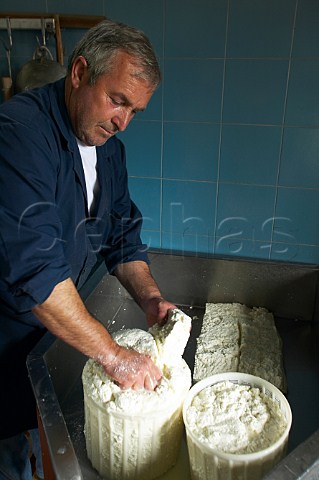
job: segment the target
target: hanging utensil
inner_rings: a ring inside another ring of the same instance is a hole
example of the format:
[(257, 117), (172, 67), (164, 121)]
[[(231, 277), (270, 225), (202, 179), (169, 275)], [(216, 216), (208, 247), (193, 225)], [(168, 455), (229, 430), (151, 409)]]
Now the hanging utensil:
[(18, 92), (24, 91), (39, 87), (49, 83), (51, 83), (62, 78), (66, 75), (67, 69), (58, 62), (53, 60), (52, 54), (46, 45), (46, 32), (44, 19), (41, 20), (42, 42), (41, 46), (38, 38), (37, 38), (39, 46), (36, 49), (33, 55), (33, 59), (24, 65), (19, 72), (16, 79), (16, 88)]
[(13, 91), (12, 90), (12, 79), (11, 56), (11, 51), (13, 44), (12, 39), (12, 35), (10, 18), (8, 16), (6, 19), (8, 39), (8, 43), (6, 42), (1, 38), (2, 41), (4, 45), (6, 52), (7, 61), (8, 67), (8, 76), (2, 77), (2, 81), (3, 93), (4, 100), (8, 100), (12, 95)]

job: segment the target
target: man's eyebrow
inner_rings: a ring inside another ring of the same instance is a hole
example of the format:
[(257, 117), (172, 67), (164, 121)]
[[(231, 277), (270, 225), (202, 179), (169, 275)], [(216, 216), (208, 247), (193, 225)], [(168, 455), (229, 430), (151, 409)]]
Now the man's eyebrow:
[[(114, 96), (116, 96), (120, 98), (126, 106), (133, 107), (132, 103), (131, 102), (127, 97), (125, 94), (121, 93), (114, 93)], [(135, 113), (136, 112), (141, 112), (145, 110), (144, 108), (139, 108), (137, 107), (133, 109)]]

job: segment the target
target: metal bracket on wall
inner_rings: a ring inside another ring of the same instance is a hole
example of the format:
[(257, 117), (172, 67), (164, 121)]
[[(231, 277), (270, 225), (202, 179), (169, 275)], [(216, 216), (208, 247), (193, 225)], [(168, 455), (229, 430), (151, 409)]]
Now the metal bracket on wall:
[(10, 26), (10, 30), (18, 29), (27, 30), (40, 30), (43, 34), (47, 33), (54, 34), (56, 43), (56, 60), (63, 66), (63, 49), (59, 15), (53, 14), (29, 14), (11, 13), (7, 12), (5, 13), (0, 13), (0, 29), (8, 29), (8, 25)]
[(11, 29), (31, 29), (36, 30), (45, 28), (46, 32), (55, 34), (56, 43), (56, 60), (63, 66), (63, 52), (61, 28), (81, 28), (85, 29), (90, 28), (106, 18), (105, 16), (75, 15), (71, 15), (42, 13), (25, 13), (3, 12), (0, 15), (0, 29), (8, 29), (8, 20)]
[(51, 33), (55, 33), (55, 18), (51, 17), (45, 18), (46, 17), (40, 18), (13, 18), (10, 16), (3, 18), (0, 17), (0, 29), (7, 29), (7, 19), (11, 20), (10, 21), (10, 25), (12, 29), (19, 29), (28, 30), (26, 29), (35, 30), (42, 29), (42, 21), (44, 24), (45, 30)]

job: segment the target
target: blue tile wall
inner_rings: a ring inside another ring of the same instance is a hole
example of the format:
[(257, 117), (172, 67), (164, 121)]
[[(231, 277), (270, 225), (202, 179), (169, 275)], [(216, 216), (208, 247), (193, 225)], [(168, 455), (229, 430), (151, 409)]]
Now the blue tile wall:
[(277, 180), (279, 163), (279, 157), (281, 145), (282, 131), (281, 127), (277, 126), (243, 125), (224, 125), (222, 133), (220, 165), (220, 181), (236, 183), (262, 185), (275, 185)]
[(312, 188), (319, 189), (319, 172), (318, 163), (319, 141), (319, 129), (315, 128), (288, 127), (284, 130), (282, 153), (280, 167), (279, 184), (282, 186)]
[(187, 181), (179, 181), (163, 180), (163, 201), (162, 224), (162, 231), (170, 233), (197, 235), (212, 236), (214, 232), (214, 227), (216, 195), (216, 184), (207, 182)]
[(287, 82), (288, 60), (254, 59), (229, 59), (226, 63), (225, 87), (224, 98), (223, 121), (227, 123), (274, 125), (281, 123), (283, 119), (286, 84)]
[(319, 207), (319, 197), (317, 189), (285, 188), (278, 188), (277, 211), (277, 217), (275, 221), (274, 232), (274, 242), (282, 241), (289, 244), (294, 243), (302, 245), (318, 245), (319, 227), (319, 222), (315, 221)]
[(319, 57), (315, 59), (296, 58), (292, 60), (288, 93), (286, 115), (285, 121), (288, 125), (319, 126), (319, 93), (318, 89), (319, 75)]
[(227, 2), (223, 0), (183, 0), (170, 0), (165, 2), (165, 36), (164, 41), (166, 57), (186, 58), (223, 58), (225, 53), (225, 47), (227, 8)]
[(267, 58), (288, 57), (291, 49), (292, 30), (293, 26), (296, 4), (295, 0), (232, 0), (229, 17), (227, 52), (228, 57), (243, 58)]
[[(160, 178), (161, 174), (161, 156), (162, 134), (162, 127), (160, 122), (133, 121), (124, 135), (119, 133), (118, 137), (125, 142), (128, 170), (131, 176), (140, 177), (149, 177)], [(143, 145), (140, 141), (141, 138), (144, 138)]]
[[(158, 232), (160, 229), (160, 209), (161, 187), (161, 182), (157, 179), (137, 178), (131, 177), (129, 180), (129, 186), (132, 197), (141, 211), (144, 221), (144, 228), (148, 231)], [(147, 204), (145, 201), (145, 196), (148, 200)]]
[(216, 182), (218, 171), (218, 150), (220, 130), (218, 125), (206, 123), (197, 123), (183, 122), (179, 123), (173, 122), (166, 122), (164, 126), (163, 153), (163, 178), (193, 180), (204, 180)]
[[(36, 11), (102, 15), (131, 24), (144, 30), (153, 44), (161, 65), (163, 80), (145, 112), (138, 114), (121, 138), (126, 145), (131, 194), (144, 215), (143, 240), (150, 248), (164, 248), (168, 250), (295, 262), (319, 263), (319, 0), (151, 0), (99, 0), (93, 3), (86, 0), (45, 0), (39, 1), (1, 0), (0, 11)], [(15, 42), (11, 57), (14, 75), (30, 57), (35, 47), (36, 32), (14, 32)], [(63, 30), (62, 34), (66, 60), (83, 31)], [(7, 66), (4, 48), (0, 42), (0, 76), (6, 75)], [(6, 38), (6, 32), (0, 31), (1, 38)]]
[(163, 55), (163, 44), (164, 38), (163, 34), (164, 24), (164, 9), (162, 0), (121, 0), (111, 1), (105, 0), (105, 14), (106, 16), (115, 20), (130, 24), (144, 31), (148, 36), (159, 58)]
[(218, 238), (217, 247), (221, 238), (226, 238), (229, 234), (233, 239), (234, 235), (240, 238), (247, 240), (259, 240), (267, 242), (271, 240), (273, 213), (276, 189), (273, 187), (253, 185), (233, 184), (221, 184), (219, 190), (216, 232)]
[(163, 113), (165, 121), (215, 122), (219, 122), (221, 117), (221, 107), (223, 68), (223, 62), (220, 60), (211, 59), (169, 58), (164, 60)]
[(295, 32), (293, 46), (293, 56), (298, 57), (319, 57), (319, 17), (318, 4), (317, 0), (300, 0), (299, 5), (297, 19), (296, 17)]

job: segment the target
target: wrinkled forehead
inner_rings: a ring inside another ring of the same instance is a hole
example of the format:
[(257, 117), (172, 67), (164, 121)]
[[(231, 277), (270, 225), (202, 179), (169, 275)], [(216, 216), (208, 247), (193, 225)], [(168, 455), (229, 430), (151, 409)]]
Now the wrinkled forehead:
[(139, 79), (143, 80), (149, 84), (150, 88), (155, 90), (157, 86), (157, 82), (155, 85), (151, 75), (150, 74), (150, 67), (144, 63), (144, 61), (138, 56), (124, 50), (117, 50), (114, 54), (112, 60), (110, 73), (120, 69), (126, 68), (126, 69), (130, 76)]

